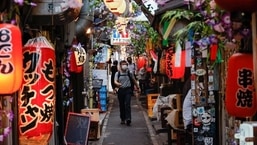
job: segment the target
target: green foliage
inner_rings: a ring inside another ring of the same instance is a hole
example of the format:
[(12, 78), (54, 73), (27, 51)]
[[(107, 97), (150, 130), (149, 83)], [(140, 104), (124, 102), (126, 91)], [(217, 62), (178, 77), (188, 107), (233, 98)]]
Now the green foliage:
[(135, 55), (139, 55), (145, 52), (146, 42), (147, 39), (151, 39), (153, 43), (157, 43), (159, 36), (158, 32), (153, 29), (149, 23), (150, 22), (144, 21), (138, 21), (134, 22), (135, 27), (130, 31), (136, 36), (131, 38), (132, 45), (134, 49), (134, 53)]
[(200, 37), (201, 38), (209, 36), (211, 34), (213, 34), (213, 29), (208, 25), (204, 22), (202, 21), (194, 21), (190, 23), (187, 26), (182, 29), (178, 30), (174, 35), (175, 40), (181, 42), (182, 42), (188, 38), (188, 35), (189, 31), (193, 31), (195, 33), (199, 33)]
[(168, 21), (173, 18), (177, 19), (177, 20), (181, 19), (185, 19), (189, 20), (199, 18), (201, 17), (201, 14), (200, 13), (196, 13), (190, 10), (180, 9), (176, 9), (174, 10), (168, 11), (162, 16), (161, 23), (165, 22), (163, 21)]
[(90, 0), (90, 8), (92, 9), (97, 7), (101, 7), (99, 6), (103, 5), (103, 0)]
[(131, 2), (132, 4), (132, 10), (134, 11), (138, 11), (140, 8), (135, 2)]
[(131, 42), (133, 46), (134, 50), (134, 55), (139, 55), (145, 52), (145, 41), (146, 41), (143, 35), (142, 37), (136, 38), (131, 38)]
[(111, 20), (108, 19), (106, 23), (106, 26), (112, 29), (113, 29), (115, 25), (115, 21), (111, 19)]

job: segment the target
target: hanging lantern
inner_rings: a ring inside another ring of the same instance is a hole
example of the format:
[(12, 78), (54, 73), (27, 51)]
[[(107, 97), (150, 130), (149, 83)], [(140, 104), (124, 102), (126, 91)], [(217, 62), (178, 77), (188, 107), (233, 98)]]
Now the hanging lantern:
[(167, 78), (171, 78), (173, 73), (171, 72), (173, 71), (171, 65), (172, 67), (172, 62), (173, 52), (172, 48), (169, 48), (166, 52), (166, 61), (165, 66), (166, 64), (166, 70), (165, 68), (166, 71), (166, 75), (169, 77)]
[(78, 65), (83, 65), (86, 61), (86, 52), (84, 48), (82, 47), (80, 43), (76, 46), (76, 50), (74, 52), (76, 64), (76, 65), (80, 66)]
[(137, 68), (139, 71), (141, 67), (142, 68), (147, 62), (146, 58), (144, 57), (146, 56), (139, 56), (138, 60), (137, 61)]
[(128, 0), (104, 0), (104, 2), (106, 6), (111, 12), (117, 16), (122, 16), (120, 15), (127, 16), (129, 12), (129, 10), (130, 4)]
[(228, 11), (232, 12), (236, 11), (251, 12), (257, 11), (257, 1), (255, 0), (215, 0), (215, 1), (217, 4), (218, 5), (222, 8)]
[(166, 75), (171, 79), (179, 79), (183, 77), (185, 73), (185, 65), (186, 57), (185, 59), (186, 52), (185, 50), (181, 50), (181, 49), (180, 45), (178, 45), (175, 53), (173, 53), (172, 49), (168, 49), (166, 53)]
[(160, 74), (161, 74), (165, 75), (166, 73), (166, 54), (165, 49), (162, 53), (162, 55), (160, 59), (159, 68)]
[(0, 24), (0, 87), (0, 94), (11, 94), (18, 90), (20, 88), (22, 81), (22, 45), (21, 34), (20, 30), (17, 26), (10, 24)]
[(175, 79), (179, 79), (183, 77), (185, 73), (185, 51), (183, 51), (185, 50), (181, 51), (181, 55), (180, 53), (178, 57), (176, 54), (176, 52), (172, 59), (172, 67), (173, 73), (172, 71), (172, 76), (171, 78)]
[(51, 136), (54, 123), (55, 94), (55, 57), (55, 53), (54, 49), (45, 37), (40, 37), (29, 40), (23, 49), (23, 65), (24, 70), (23, 83), (19, 95), (18, 104), (19, 112), (18, 125), (20, 137), (19, 136), (20, 145), (28, 144), (34, 142), (34, 144), (47, 145), (48, 141)]
[(69, 71), (74, 73), (78, 73), (82, 72), (83, 68), (83, 65), (77, 65), (75, 55), (75, 51), (73, 50), (72, 49), (69, 55)]
[[(86, 53), (84, 49), (80, 44), (79, 42), (78, 44), (78, 41), (76, 37), (74, 37), (72, 41), (72, 46), (70, 50), (68, 52), (68, 65), (69, 71), (74, 73), (78, 73), (82, 72), (83, 68), (82, 64), (85, 62), (86, 58)], [(82, 53), (79, 53), (80, 52)], [(81, 58), (83, 59), (80, 59)]]
[(236, 53), (231, 56), (228, 61), (228, 69), (226, 83), (227, 81), (226, 88), (226, 96), (225, 100), (226, 108), (229, 114), (236, 117), (250, 117), (254, 115), (255, 114), (257, 105), (256, 104), (256, 96), (254, 89), (253, 68), (253, 58), (252, 54), (250, 54)]

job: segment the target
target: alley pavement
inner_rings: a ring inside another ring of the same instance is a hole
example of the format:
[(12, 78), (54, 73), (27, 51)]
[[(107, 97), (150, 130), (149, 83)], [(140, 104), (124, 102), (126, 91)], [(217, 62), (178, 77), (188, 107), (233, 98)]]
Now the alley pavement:
[(132, 117), (131, 124), (132, 125), (128, 126), (125, 124), (120, 124), (121, 121), (119, 115), (119, 105), (118, 100), (116, 95), (110, 92), (109, 97), (109, 101), (108, 103), (109, 107), (107, 113), (106, 111), (106, 116), (103, 122), (101, 136), (99, 140), (95, 141), (89, 141), (88, 145), (159, 145), (157, 136), (156, 135), (154, 130), (153, 129), (151, 122), (148, 117), (146, 112), (143, 107), (142, 107), (140, 102), (136, 96), (133, 96), (131, 100), (131, 109)]

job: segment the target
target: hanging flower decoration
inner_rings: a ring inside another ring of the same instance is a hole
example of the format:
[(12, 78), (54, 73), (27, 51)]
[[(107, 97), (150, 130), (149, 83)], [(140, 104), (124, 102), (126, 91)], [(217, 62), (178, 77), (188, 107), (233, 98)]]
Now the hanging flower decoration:
[[(131, 46), (130, 44), (129, 48), (134, 50), (135, 51), (131, 51), (130, 50), (131, 54), (139, 55), (145, 52), (146, 45), (142, 42), (144, 42), (148, 39), (152, 39), (153, 43), (157, 43), (159, 35), (150, 25), (148, 22), (134, 21), (136, 22), (129, 22), (127, 25), (126, 29), (127, 29), (131, 32), (130, 37), (131, 35)], [(145, 37), (142, 37), (143, 36)]]
[[(231, 18), (234, 14), (230, 12), (225, 11), (218, 8), (214, 0), (202, 0), (192, 1), (184, 0), (189, 4), (194, 6), (194, 11), (190, 11), (194, 14), (186, 13), (188, 10), (183, 10), (182, 9), (183, 13), (182, 17), (177, 18), (189, 19), (191, 22), (184, 28), (178, 31), (173, 35), (176, 40), (182, 42), (186, 39), (190, 39), (201, 47), (209, 46), (213, 44), (217, 44), (221, 47), (218, 48), (223, 48), (225, 42), (239, 42), (242, 37), (251, 35), (249, 27), (245, 26), (241, 26), (243, 22), (236, 21)], [(173, 10), (166, 13), (163, 17), (163, 19), (170, 19), (181, 12), (178, 10)], [(238, 30), (234, 29), (239, 25), (240, 26)], [(240, 15), (246, 15), (245, 13)], [(237, 16), (240, 17), (245, 17), (243, 16)], [(188, 32), (193, 32), (191, 34)], [(198, 35), (196, 39), (196, 34)], [(241, 14), (236, 14), (239, 15)]]
[[(10, 133), (12, 129), (12, 123), (14, 116), (14, 114), (12, 110), (1, 110), (0, 113), (0, 127), (1, 125), (0, 130), (0, 142), (3, 142), (6, 137), (8, 137), (8, 136)], [(4, 123), (2, 122), (6, 121), (2, 119), (6, 118), (8, 121), (7, 126), (4, 126)], [(11, 104), (13, 100), (13, 98), (10, 98), (9, 103)]]
[(68, 3), (67, 3), (70, 8), (80, 8), (84, 5), (83, 4), (81, 1), (77, 0), (69, 0)]

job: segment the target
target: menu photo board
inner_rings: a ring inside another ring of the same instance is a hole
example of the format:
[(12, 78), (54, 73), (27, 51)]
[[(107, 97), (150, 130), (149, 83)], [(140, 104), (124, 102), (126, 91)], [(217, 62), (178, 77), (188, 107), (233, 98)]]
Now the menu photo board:
[(86, 114), (82, 114), (70, 112), (69, 111), (68, 115), (65, 132), (64, 138), (65, 142), (66, 145), (87, 145), (88, 140), (88, 136), (90, 127), (90, 116)]

